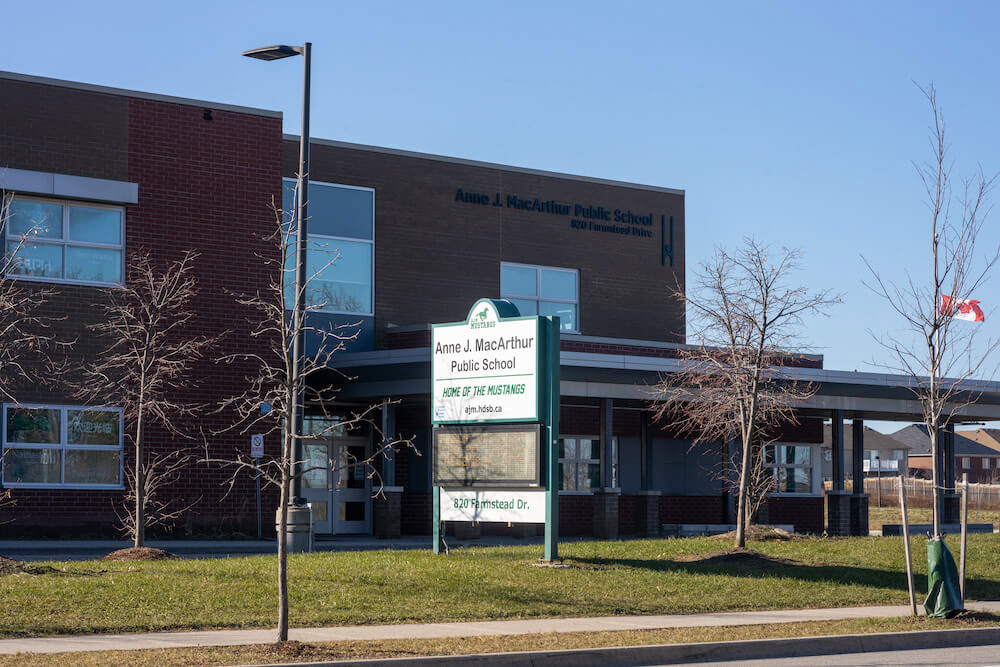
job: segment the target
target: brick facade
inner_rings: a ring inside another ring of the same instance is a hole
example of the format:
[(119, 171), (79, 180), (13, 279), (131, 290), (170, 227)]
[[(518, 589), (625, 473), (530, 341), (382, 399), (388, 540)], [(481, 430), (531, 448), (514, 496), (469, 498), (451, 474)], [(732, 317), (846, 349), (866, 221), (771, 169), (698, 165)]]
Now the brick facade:
[[(265, 351), (266, 342), (249, 337), (250, 310), (238, 305), (232, 295), (265, 288), (271, 276), (254, 253), (278, 255), (264, 238), (274, 230), (273, 216), (267, 207), (271, 197), (280, 195), (281, 118), (215, 109), (209, 122), (201, 106), (0, 79), (0, 130), (0, 168), (22, 169), (134, 182), (139, 184), (139, 203), (126, 206), (125, 256), (146, 251), (157, 264), (179, 259), (188, 248), (199, 252), (194, 271), (198, 289), (193, 330), (199, 335), (222, 336), (214, 356), (252, 350)], [(115, 532), (115, 506), (122, 501), (122, 491), (13, 489), (12, 523), (4, 529), (9, 534), (109, 536)], [(221, 484), (230, 474), (214, 465), (192, 464), (170, 491), (182, 502), (199, 504), (175, 529), (180, 533), (227, 534), (256, 531), (255, 487), (250, 476), (242, 477), (228, 494)], [(101, 316), (102, 288), (56, 284), (57, 295), (50, 300), (45, 310), (66, 317), (55, 321), (54, 332), (63, 340), (76, 340), (69, 360), (85, 364), (102, 346), (85, 328)], [(210, 359), (197, 364), (187, 385), (174, 398), (214, 407), (223, 398), (241, 393), (254, 369), (249, 363), (221, 365)], [(184, 441), (152, 423), (145, 435), (151, 453), (198, 447), (197, 441)], [(20, 386), (19, 401), (75, 404), (65, 387)], [(247, 450), (247, 437), (233, 432), (209, 437), (208, 450), (210, 457), (231, 457), (234, 449)], [(206, 416), (187, 426), (190, 433), (212, 433), (232, 423), (232, 415)], [(133, 464), (127, 423), (123, 465)], [(265, 517), (274, 505), (274, 494), (267, 490), (264, 497)], [(265, 445), (275, 451), (278, 439), (272, 437)]]

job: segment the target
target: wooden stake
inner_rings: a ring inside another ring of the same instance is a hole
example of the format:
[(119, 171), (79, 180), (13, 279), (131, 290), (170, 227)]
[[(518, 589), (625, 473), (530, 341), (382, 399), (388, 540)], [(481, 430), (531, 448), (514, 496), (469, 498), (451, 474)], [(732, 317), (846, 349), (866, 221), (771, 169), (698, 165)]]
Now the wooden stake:
[(968, 498), (969, 489), (968, 473), (963, 473), (961, 505), (961, 541), (960, 564), (960, 594), (964, 607), (965, 595), (966, 554), (967, 550)]
[(902, 520), (902, 530), (904, 541), (908, 590), (913, 616), (918, 616), (915, 594), (909, 533), (905, 486), (901, 475), (899, 489), (899, 495)]

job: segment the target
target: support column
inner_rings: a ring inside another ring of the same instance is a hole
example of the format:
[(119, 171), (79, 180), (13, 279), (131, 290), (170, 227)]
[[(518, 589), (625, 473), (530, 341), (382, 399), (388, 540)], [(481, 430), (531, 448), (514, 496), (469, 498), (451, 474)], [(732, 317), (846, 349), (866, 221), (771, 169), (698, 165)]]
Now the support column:
[(863, 419), (855, 417), (852, 422), (852, 479), (853, 493), (851, 497), (850, 518), (851, 534), (858, 536), (867, 536), (869, 532), (868, 496), (865, 492), (863, 463), (864, 453), (864, 428)]
[[(396, 452), (384, 449), (381, 468), (382, 488), (373, 501), (373, 531), (376, 538), (385, 539), (399, 539), (401, 532), (401, 504), (403, 488), (396, 485), (395, 462)], [(382, 402), (381, 418), (382, 446), (394, 440), (395, 430), (396, 405), (391, 403), (386, 397)]]
[(940, 433), (942, 439), (940, 448), (943, 454), (944, 459), (942, 468), (943, 472), (942, 487), (943, 485), (941, 520), (942, 524), (956, 524), (960, 522), (960, 497), (955, 488), (956, 479), (955, 466), (956, 461), (955, 452), (955, 433), (953, 424), (947, 424)]
[(662, 492), (649, 489), (652, 478), (650, 469), (649, 434), (649, 415), (645, 411), (641, 413), (640, 432), (640, 481), (639, 504), (639, 534), (643, 537), (659, 537), (661, 528), (659, 505), (659, 498)]
[(616, 455), (613, 445), (613, 401), (609, 399), (600, 399), (600, 420), (601, 488), (594, 491), (593, 502), (593, 536), (602, 539), (618, 539), (619, 507), (620, 489), (616, 487), (613, 473)]
[(828, 533), (833, 536), (845, 536), (851, 534), (850, 505), (850, 492), (844, 490), (844, 456), (843, 433), (843, 415), (841, 410), (832, 410), (831, 434), (833, 479), (833, 489), (826, 492)]

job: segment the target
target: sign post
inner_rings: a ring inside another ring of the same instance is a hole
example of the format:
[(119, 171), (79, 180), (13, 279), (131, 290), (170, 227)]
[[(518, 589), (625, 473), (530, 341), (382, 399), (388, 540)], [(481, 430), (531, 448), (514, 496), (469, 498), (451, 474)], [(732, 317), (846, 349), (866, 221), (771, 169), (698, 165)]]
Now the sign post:
[[(262, 536), (261, 498), (260, 471), (258, 467), (255, 474), (256, 488), (257, 522), (257, 536), (259, 540)], [(264, 434), (253, 434), (251, 437), (251, 457), (255, 459), (255, 463), (259, 463), (259, 459), (264, 455)]]
[(441, 553), (443, 521), (545, 522), (545, 561), (557, 560), (558, 512), (559, 327), (559, 317), (521, 317), (516, 307), (507, 300), (481, 299), (474, 304), (466, 321), (432, 326), (431, 417), (433, 428), (433, 553)]

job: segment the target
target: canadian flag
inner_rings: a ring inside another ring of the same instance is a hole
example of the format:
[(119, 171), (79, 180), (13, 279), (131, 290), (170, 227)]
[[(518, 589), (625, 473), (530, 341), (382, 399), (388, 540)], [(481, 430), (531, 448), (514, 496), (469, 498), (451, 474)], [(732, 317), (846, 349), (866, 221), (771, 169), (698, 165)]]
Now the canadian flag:
[(940, 312), (944, 315), (953, 317), (956, 319), (978, 322), (984, 321), (984, 314), (980, 306), (978, 300), (964, 300), (954, 299), (950, 296), (942, 294), (941, 299)]

